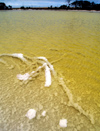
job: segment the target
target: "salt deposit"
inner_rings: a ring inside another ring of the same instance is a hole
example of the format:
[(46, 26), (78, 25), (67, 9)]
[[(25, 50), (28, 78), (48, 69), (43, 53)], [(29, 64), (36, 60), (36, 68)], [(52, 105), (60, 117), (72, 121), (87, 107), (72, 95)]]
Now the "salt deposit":
[(59, 123), (60, 127), (64, 127), (63, 128), (67, 127), (67, 119), (61, 119)]
[(48, 60), (44, 57), (38, 57), (36, 58), (41, 59), (47, 62)]
[(45, 87), (49, 87), (51, 84), (51, 76), (50, 69), (46, 64), (45, 69), (45, 79), (46, 79), (45, 83)]
[(24, 54), (19, 53), (15, 53), (11, 55), (11, 56), (19, 58), (24, 61), (26, 61), (26, 60), (23, 55)]
[(1, 54), (0, 57), (5, 56), (15, 57), (21, 59), (22, 61), (26, 61), (26, 60), (23, 55), (24, 54), (19, 53), (16, 53), (12, 54)]
[[(45, 64), (44, 62), (43, 65), (38, 67), (36, 70), (37, 71), (33, 71), (29, 74), (30, 73), (25, 73), (24, 75), (20, 74), (17, 75), (17, 78), (20, 80), (28, 80), (30, 77), (43, 68), (45, 68), (45, 85), (43, 86), (48, 87), (51, 85), (51, 72), (50, 71), (52, 67), (52, 70), (53, 70), (53, 66), (50, 64), (49, 63), (50, 66), (48, 66), (48, 62), (46, 58), (44, 57), (38, 57), (38, 59), (42, 59), (45, 60)], [(14, 53), (16, 54), (12, 54), (15, 58), (16, 56), (22, 58), (23, 58), (23, 54), (18, 54)], [(49, 67), (50, 67), (51, 67), (50, 69)]]
[(46, 111), (43, 111), (42, 114), (42, 116), (46, 116)]
[(25, 116), (29, 118), (30, 119), (32, 119), (36, 117), (36, 110), (32, 109), (29, 109)]
[(37, 57), (38, 59), (43, 60), (49, 65), (51, 71), (54, 73), (54, 70), (53, 65), (52, 65), (48, 62), (47, 58), (43, 57)]
[(25, 73), (24, 75), (18, 74), (17, 77), (19, 80), (24, 80), (24, 81), (29, 79), (30, 76), (29, 73)]

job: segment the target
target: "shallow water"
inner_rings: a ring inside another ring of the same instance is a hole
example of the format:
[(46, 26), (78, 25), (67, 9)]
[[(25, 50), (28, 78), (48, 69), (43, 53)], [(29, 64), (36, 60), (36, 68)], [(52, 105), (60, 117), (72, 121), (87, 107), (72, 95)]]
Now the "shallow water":
[[(8, 56), (0, 57), (0, 79), (1, 95), (0, 93), (1, 103), (0, 114), (2, 119), (1, 120), (2, 125), (1, 130), (5, 131), (6, 130), (16, 131), (27, 130), (27, 131), (32, 129), (37, 130), (62, 130), (66, 130), (65, 128), (59, 128), (59, 120), (63, 118), (68, 119), (68, 125), (67, 130), (75, 131), (78, 130), (82, 131), (87, 130), (100, 131), (100, 70), (99, 72), (100, 64), (100, 13), (83, 12), (65, 11), (30, 11), (0, 11), (0, 54), (23, 53), (25, 57), (31, 57), (27, 64), (24, 63), (18, 59)], [(52, 75), (52, 85), (48, 89), (44, 87), (44, 70), (39, 76), (24, 84), (17, 79), (16, 75), (20, 73), (24, 73), (29, 72), (35, 69), (39, 64), (35, 60), (35, 66), (33, 69), (34, 62), (33, 57), (43, 56), (46, 57), (53, 66), (58, 75), (55, 79)], [(43, 110), (47, 110), (48, 114), (47, 114), (46, 118), (41, 118), (41, 114), (38, 114), (35, 120), (30, 121), (24, 116), (29, 108), (35, 108), (39, 113)]]

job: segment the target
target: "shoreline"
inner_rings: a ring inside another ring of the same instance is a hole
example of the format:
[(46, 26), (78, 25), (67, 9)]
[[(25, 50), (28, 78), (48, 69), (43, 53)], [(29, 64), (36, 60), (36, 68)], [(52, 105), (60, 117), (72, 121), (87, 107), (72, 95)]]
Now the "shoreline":
[(42, 10), (55, 11), (74, 11), (72, 12), (76, 11), (77, 13), (77, 11), (84, 12), (91, 12), (95, 13), (96, 12), (100, 13), (100, 10), (92, 10), (78, 9), (62, 9), (56, 8), (58, 9), (52, 8), (34, 8), (26, 9), (28, 8), (23, 9), (19, 8), (11, 8), (13, 9), (1, 10), (0, 11), (7, 11), (20, 10), (26, 10), (24, 11), (29, 10)]

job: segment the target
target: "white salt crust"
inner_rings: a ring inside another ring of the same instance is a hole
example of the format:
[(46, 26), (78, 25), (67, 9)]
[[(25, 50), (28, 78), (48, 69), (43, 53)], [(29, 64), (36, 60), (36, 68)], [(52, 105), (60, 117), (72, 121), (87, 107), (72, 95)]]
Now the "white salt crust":
[(19, 58), (24, 61), (26, 61), (26, 60), (23, 55), (24, 54), (19, 53), (15, 53), (11, 55), (11, 56)]
[(36, 110), (34, 109), (29, 109), (25, 116), (29, 118), (30, 119), (32, 119), (36, 117)]
[(51, 76), (50, 69), (46, 64), (45, 69), (45, 79), (46, 79), (45, 83), (45, 87), (49, 87), (51, 84)]
[(60, 127), (64, 127), (63, 128), (67, 127), (67, 119), (61, 119), (59, 122)]
[(25, 73), (24, 75), (18, 74), (17, 77), (19, 80), (24, 80), (24, 81), (29, 79), (30, 76), (29, 73)]
[[(51, 85), (51, 73), (50, 70), (54, 71), (54, 69), (53, 69), (53, 65), (51, 65), (45, 57), (37, 57), (38, 59), (41, 59), (45, 61), (45, 63), (44, 62), (42, 66), (39, 66), (36, 71), (32, 71), (30, 74), (29, 73), (25, 73), (23, 76), (22, 74), (18, 74), (17, 77), (19, 80), (24, 80), (25, 81), (25, 80), (28, 80), (32, 74), (35, 74), (37, 71), (39, 71), (41, 68), (45, 68), (45, 85), (44, 85), (45, 87), (49, 87)], [(17, 54), (15, 53), (15, 54), (12, 54), (12, 56), (20, 58), (24, 60), (23, 54)], [(49, 64), (47, 65), (47, 64)], [(49, 68), (49, 67), (51, 67)], [(48, 66), (49, 65), (49, 66)]]
[(46, 57), (37, 57), (38, 59), (43, 60), (49, 65), (51, 71), (54, 73), (54, 70), (53, 65), (51, 65), (48, 61)]
[(26, 61), (27, 61), (24, 57), (22, 53), (16, 53), (12, 54), (4, 54), (0, 55), (0, 57), (5, 56), (15, 57), (20, 59), (25, 62)]

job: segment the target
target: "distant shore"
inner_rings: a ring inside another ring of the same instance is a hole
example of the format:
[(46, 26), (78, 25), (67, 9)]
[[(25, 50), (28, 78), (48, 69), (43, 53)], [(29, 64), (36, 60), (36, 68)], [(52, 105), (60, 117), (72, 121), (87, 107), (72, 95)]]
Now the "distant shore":
[(51, 7), (53, 8), (47, 7), (21, 7), (19, 8), (10, 8), (4, 9), (0, 9), (0, 11), (5, 10), (5, 11), (10, 10), (44, 10), (57, 11), (80, 11), (87, 12), (85, 11), (92, 12), (100, 12), (100, 10), (93, 9), (89, 9), (75, 8), (65, 8), (53, 7), (55, 8)]
[[(20, 9), (22, 8), (18, 8), (6, 9), (7, 10), (49, 10), (62, 11), (88, 11), (91, 12), (89, 11), (94, 12), (100, 12), (100, 10), (90, 10), (86, 9), (88, 10), (83, 9), (69, 8), (64, 9), (58, 8), (51, 8), (45, 7), (43, 8), (24, 8)], [(0, 9), (0, 11), (1, 11), (1, 10)]]
[(49, 8), (45, 7), (47, 8), (26, 8), (20, 9), (22, 8), (17, 8), (7, 9), (10, 10), (44, 10), (57, 11), (81, 11), (86, 12), (84, 11), (93, 12), (100, 12), (100, 10), (92, 10), (78, 9), (72, 8), (68, 9), (67, 7), (67, 9), (53, 8)]

